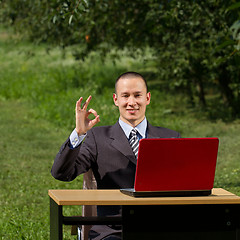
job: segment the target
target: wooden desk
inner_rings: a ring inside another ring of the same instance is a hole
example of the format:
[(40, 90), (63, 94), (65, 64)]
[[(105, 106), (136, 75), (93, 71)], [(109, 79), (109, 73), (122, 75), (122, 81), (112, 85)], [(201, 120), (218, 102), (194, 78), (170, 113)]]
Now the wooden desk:
[[(148, 239), (197, 239), (212, 240), (217, 239), (236, 240), (240, 240), (240, 197), (220, 188), (215, 188), (210, 196), (196, 197), (164, 197), (142, 198), (134, 198), (123, 194), (118, 190), (49, 190), (50, 202), (50, 239), (62, 239), (62, 224), (71, 225), (76, 223), (80, 225), (89, 224), (122, 224), (123, 228), (123, 240)], [(62, 206), (67, 205), (121, 205), (123, 208), (122, 217), (68, 217), (62, 216)]]

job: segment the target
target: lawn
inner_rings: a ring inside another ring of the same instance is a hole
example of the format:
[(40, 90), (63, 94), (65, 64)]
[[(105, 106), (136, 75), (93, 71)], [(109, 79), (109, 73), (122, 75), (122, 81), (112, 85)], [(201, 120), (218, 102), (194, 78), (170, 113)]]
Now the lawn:
[(49, 209), (48, 211), (49, 200), (47, 194), (48, 188), (77, 188), (81, 186), (81, 180), (80, 178), (72, 183), (62, 183), (54, 180), (51, 176), (50, 171), (54, 156), (61, 143), (61, 139), (64, 137), (64, 133), (58, 130), (50, 123), (40, 119), (33, 120), (30, 112), (28, 106), (16, 101), (6, 101), (0, 103), (1, 114), (0, 117), (0, 131), (1, 135), (0, 146), (1, 172), (0, 176), (1, 180), (1, 194), (0, 201), (1, 207), (0, 230), (0, 235), (1, 239), (49, 239)]
[[(81, 96), (85, 98), (92, 93), (93, 99), (90, 106), (99, 112), (101, 119), (101, 125), (114, 124), (118, 118), (118, 112), (112, 101), (114, 80), (118, 74), (126, 70), (141, 71), (149, 66), (143, 65), (142, 61), (124, 57), (114, 63), (108, 58), (104, 64), (96, 52), (84, 62), (75, 62), (71, 54), (71, 49), (67, 50), (65, 59), (59, 49), (54, 49), (47, 53), (46, 46), (36, 46), (26, 42), (19, 42), (4, 32), (0, 32), (0, 60), (1, 64), (0, 73), (0, 154), (1, 167), (0, 178), (1, 190), (0, 201), (1, 205), (0, 234), (1, 239), (49, 239), (49, 201), (47, 193), (48, 189), (72, 189), (81, 188), (82, 182), (81, 177), (69, 183), (60, 182), (52, 178), (50, 172), (54, 158), (64, 140), (67, 138), (74, 126), (74, 106), (77, 99)], [(219, 137), (220, 143), (215, 182), (215, 187), (222, 187), (240, 196), (240, 167), (239, 163), (240, 149), (240, 120), (225, 122), (220, 119), (215, 121), (210, 121), (207, 114), (198, 109), (189, 108), (186, 97), (181, 92), (171, 93), (152, 88), (152, 101), (147, 110), (147, 118), (152, 124), (170, 128), (179, 131), (183, 137)], [(80, 208), (65, 208), (65, 215), (80, 213)], [(72, 239), (68, 226), (63, 239)]]

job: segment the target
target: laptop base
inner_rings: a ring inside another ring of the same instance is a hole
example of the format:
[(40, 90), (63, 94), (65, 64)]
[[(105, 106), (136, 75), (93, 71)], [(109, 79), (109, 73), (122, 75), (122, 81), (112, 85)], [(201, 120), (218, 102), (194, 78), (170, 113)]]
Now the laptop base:
[(178, 197), (197, 196), (207, 196), (211, 195), (212, 191), (211, 190), (207, 190), (185, 191), (135, 191), (134, 188), (129, 188), (127, 189), (120, 189), (120, 191), (124, 194), (134, 197)]

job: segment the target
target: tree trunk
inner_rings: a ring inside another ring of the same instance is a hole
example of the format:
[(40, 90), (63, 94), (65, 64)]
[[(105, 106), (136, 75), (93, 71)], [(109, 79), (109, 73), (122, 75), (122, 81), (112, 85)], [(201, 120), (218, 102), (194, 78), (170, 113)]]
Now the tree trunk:
[(192, 86), (192, 82), (190, 82), (189, 78), (187, 81), (187, 87), (186, 88), (189, 99), (189, 104), (190, 102), (191, 107), (195, 107), (195, 104), (193, 95)]
[(233, 91), (230, 87), (229, 85), (230, 83), (230, 75), (227, 69), (225, 68), (227, 67), (226, 64), (224, 64), (220, 66), (219, 72), (219, 76), (218, 81), (219, 81), (220, 89), (223, 95), (225, 100), (228, 104), (235, 112), (235, 100)]
[(199, 101), (203, 108), (207, 107), (206, 106), (206, 103), (205, 94), (203, 81), (201, 77), (200, 75), (198, 79), (197, 80), (196, 78), (198, 91)]

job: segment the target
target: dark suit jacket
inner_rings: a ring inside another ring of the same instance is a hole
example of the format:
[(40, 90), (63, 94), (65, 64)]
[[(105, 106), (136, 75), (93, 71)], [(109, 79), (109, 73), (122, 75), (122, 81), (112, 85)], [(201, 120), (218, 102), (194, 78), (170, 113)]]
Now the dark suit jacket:
[[(92, 169), (97, 182), (97, 189), (110, 189), (133, 188), (136, 166), (136, 160), (127, 138), (118, 122), (112, 126), (104, 126), (92, 128), (87, 134), (87, 136), (83, 143), (75, 149), (71, 149), (69, 146), (69, 139), (63, 144), (55, 159), (52, 169), (52, 176), (57, 179), (63, 181), (70, 181), (74, 179), (79, 175), (86, 172), (91, 168)], [(147, 131), (147, 138), (176, 138), (181, 137), (179, 133), (169, 129), (151, 126), (148, 122)], [(108, 208), (98, 207), (98, 215), (112, 215), (119, 214), (120, 207), (114, 208), (110, 207)], [(102, 226), (102, 231), (106, 232), (107, 230)], [(100, 239), (105, 236), (100, 236), (95, 239)]]

